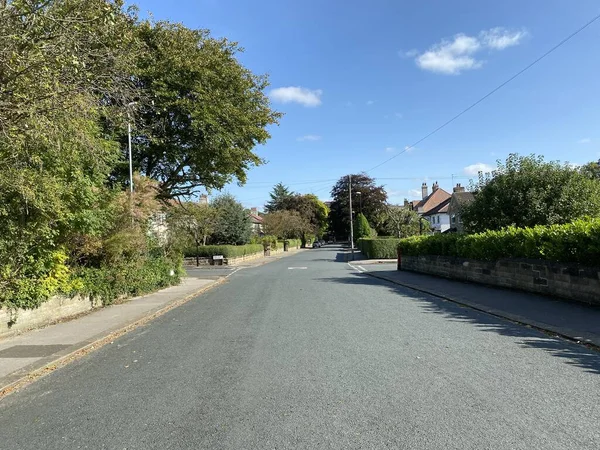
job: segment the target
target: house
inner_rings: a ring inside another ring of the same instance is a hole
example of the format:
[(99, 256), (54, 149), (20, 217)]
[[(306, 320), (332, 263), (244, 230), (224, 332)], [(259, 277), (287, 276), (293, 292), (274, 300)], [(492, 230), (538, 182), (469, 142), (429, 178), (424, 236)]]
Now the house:
[(448, 211), (449, 205), (452, 198), (448, 198), (442, 202), (422, 215), (422, 217), (430, 222), (431, 228), (434, 233), (442, 233), (447, 231), (451, 228), (450, 221), (450, 217)]
[(461, 233), (464, 232), (463, 223), (461, 217), (461, 209), (466, 205), (470, 203), (474, 200), (474, 194), (471, 192), (467, 192), (464, 187), (463, 188), (459, 182), (453, 189), (453, 194), (452, 194), (448, 209), (448, 213), (450, 218), (450, 224), (451, 230)]
[(256, 207), (252, 207), (250, 211), (249, 216), (252, 226), (252, 230), (254, 234), (261, 235), (263, 234), (263, 219), (259, 214), (258, 210)]

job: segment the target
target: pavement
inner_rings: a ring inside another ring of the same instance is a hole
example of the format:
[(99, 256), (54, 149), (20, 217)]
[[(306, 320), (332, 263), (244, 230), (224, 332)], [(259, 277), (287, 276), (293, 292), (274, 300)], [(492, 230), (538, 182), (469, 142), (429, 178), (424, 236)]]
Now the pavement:
[(453, 280), (407, 271), (397, 271), (396, 262), (376, 261), (372, 262), (368, 261), (354, 261), (350, 264), (361, 272), (407, 287), (486, 312), (504, 318), (544, 330), (577, 341), (593, 345), (600, 348), (600, 307), (528, 293)]
[(360, 272), (347, 264), (340, 249), (327, 247), (294, 254), (270, 264), (238, 270), (220, 285), (145, 324), (0, 400), (0, 445), (3, 450), (22, 449), (120, 448), (135, 449), (528, 449), (600, 449), (600, 352), (531, 328)]

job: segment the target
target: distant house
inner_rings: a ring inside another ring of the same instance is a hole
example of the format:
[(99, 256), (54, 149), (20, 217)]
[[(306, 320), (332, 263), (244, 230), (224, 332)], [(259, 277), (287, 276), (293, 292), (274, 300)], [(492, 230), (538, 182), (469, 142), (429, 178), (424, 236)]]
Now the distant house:
[(448, 231), (450, 228), (450, 217), (448, 211), (449, 205), (451, 200), (452, 199), (448, 198), (439, 204), (422, 215), (422, 217), (429, 221), (432, 229), (434, 233), (442, 233)]
[(453, 188), (453, 194), (452, 194), (448, 209), (448, 213), (450, 218), (450, 226), (451, 230), (461, 233), (464, 232), (464, 228), (461, 216), (461, 211), (464, 206), (470, 203), (474, 200), (474, 194), (471, 192), (467, 192), (464, 187), (463, 188), (460, 183), (457, 186)]
[(259, 235), (263, 234), (263, 218), (259, 215), (258, 208), (254, 207), (250, 209), (249, 217), (252, 225), (252, 229), (253, 233)]

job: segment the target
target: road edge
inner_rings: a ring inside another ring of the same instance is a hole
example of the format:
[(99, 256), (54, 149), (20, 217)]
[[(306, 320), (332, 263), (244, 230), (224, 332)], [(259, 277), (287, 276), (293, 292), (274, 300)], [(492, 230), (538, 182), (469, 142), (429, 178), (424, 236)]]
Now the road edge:
[[(228, 277), (224, 277), (213, 281), (212, 283), (201, 288), (189, 294), (182, 298), (176, 299), (154, 311), (150, 311), (148, 314), (114, 330), (101, 333), (93, 338), (73, 345), (68, 353), (57, 357), (49, 361), (40, 362), (38, 365), (34, 364), (21, 370), (26, 373), (5, 385), (0, 385), (0, 401), (7, 396), (24, 388), (45, 376), (99, 349), (120, 337), (148, 323), (210, 290), (226, 282)], [(3, 378), (7, 378), (12, 375), (10, 374)]]

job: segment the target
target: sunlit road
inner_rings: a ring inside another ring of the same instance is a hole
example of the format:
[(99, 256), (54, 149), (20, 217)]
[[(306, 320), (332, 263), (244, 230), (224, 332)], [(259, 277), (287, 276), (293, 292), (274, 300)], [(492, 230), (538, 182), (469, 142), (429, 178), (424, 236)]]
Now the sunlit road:
[(260, 267), (239, 270), (224, 284), (22, 390), (0, 401), (0, 449), (15, 449), (335, 449), (600, 449), (600, 355), (583, 347), (561, 341), (529, 329), (358, 273), (345, 263), (334, 247), (302, 252)]

